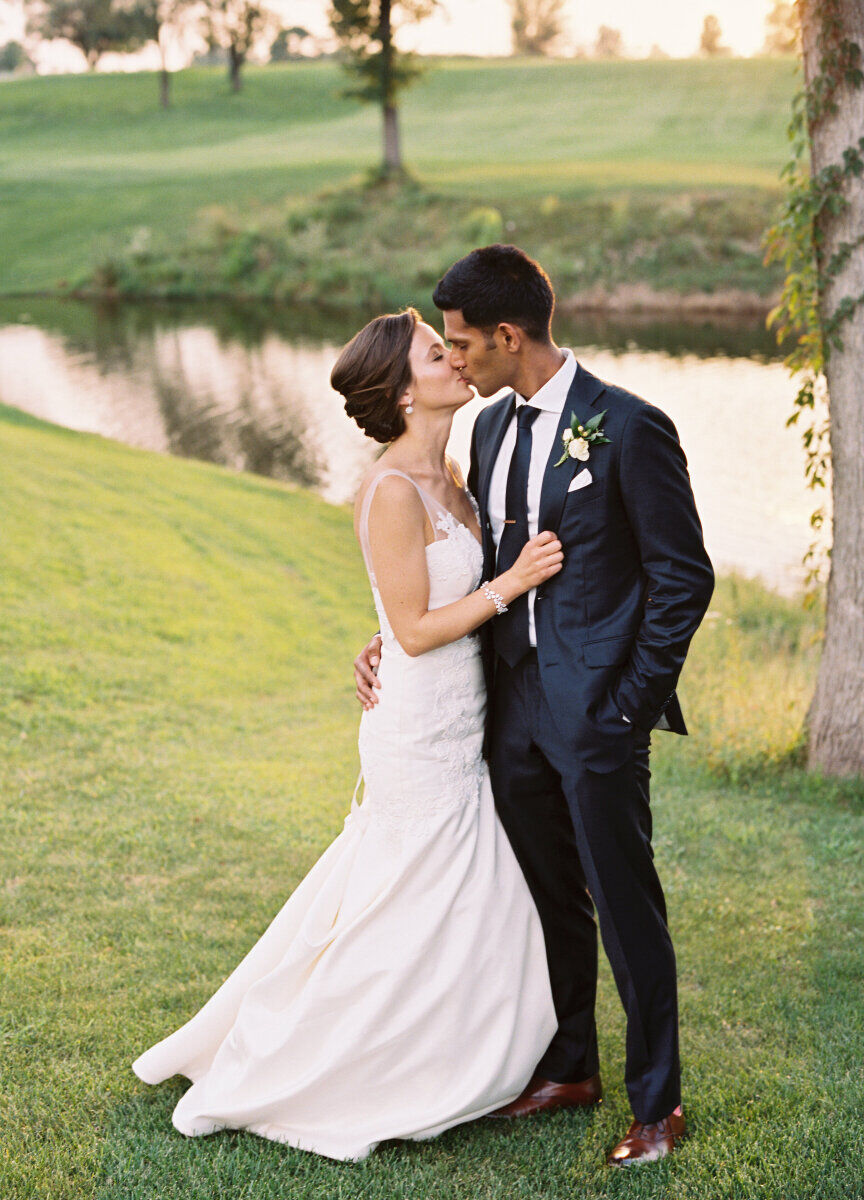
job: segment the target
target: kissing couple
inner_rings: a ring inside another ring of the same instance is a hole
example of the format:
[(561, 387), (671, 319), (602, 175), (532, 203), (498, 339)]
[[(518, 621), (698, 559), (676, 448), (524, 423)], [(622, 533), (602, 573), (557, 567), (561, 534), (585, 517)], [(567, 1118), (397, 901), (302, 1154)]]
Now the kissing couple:
[[(354, 797), (345, 826), (237, 968), (195, 1017), (137, 1059), (133, 1070), (148, 1084), (179, 1074), (193, 1081), (172, 1114), (175, 1127), (189, 1137), (239, 1128), (335, 1159), (360, 1161), (385, 1139), (424, 1139), (484, 1115), (510, 1121), (552, 1109), (599, 1104), (602, 1097), (595, 1018), (598, 926), (626, 1015), (626, 1085), (635, 1120), (606, 1160), (616, 1167), (653, 1161), (674, 1150), (686, 1132), (681, 1102), (675, 957), (651, 844), (649, 741), (654, 727), (687, 733), (675, 689), (688, 646), (708, 606), (714, 583), (682, 449), (671, 421), (659, 408), (593, 375), (551, 339), (554, 292), (543, 268), (514, 246), (495, 245), (475, 250), (449, 269), (433, 292), (450, 348), (413, 309), (371, 320), (343, 350), (330, 377), (350, 417), (385, 449), (363, 480), (356, 503), (355, 522), (381, 630), (355, 661), (364, 799)], [(467, 483), (445, 452), (454, 413), (472, 398), (472, 387), (483, 397), (508, 392), (480, 412), (474, 427)]]

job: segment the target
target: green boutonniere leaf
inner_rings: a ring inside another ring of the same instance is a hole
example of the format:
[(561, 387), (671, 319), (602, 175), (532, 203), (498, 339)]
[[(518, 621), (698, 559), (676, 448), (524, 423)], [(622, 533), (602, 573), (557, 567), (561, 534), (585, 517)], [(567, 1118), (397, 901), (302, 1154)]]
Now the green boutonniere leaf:
[(585, 428), (586, 432), (593, 432), (597, 430), (606, 414), (607, 410), (605, 410), (599, 414), (595, 415), (592, 419), (588, 421), (584, 428)]

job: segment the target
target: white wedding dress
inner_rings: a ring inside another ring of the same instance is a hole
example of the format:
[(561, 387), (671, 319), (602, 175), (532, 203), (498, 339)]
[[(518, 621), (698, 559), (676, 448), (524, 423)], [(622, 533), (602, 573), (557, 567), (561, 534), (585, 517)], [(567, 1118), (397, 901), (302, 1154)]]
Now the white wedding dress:
[[(179, 1073), (193, 1081), (172, 1114), (175, 1128), (192, 1137), (227, 1128), (245, 1130), (335, 1159), (362, 1160), (384, 1139), (425, 1139), (502, 1106), (520, 1093), (556, 1030), (542, 931), (531, 897), (497, 816), (482, 756), (485, 692), (477, 639), (470, 636), (412, 659), (394, 638), (378, 593), (368, 554), (368, 508), (381, 472), (365, 496), (359, 527), (382, 635), (380, 702), (361, 719), (359, 745), (365, 792), (361, 806), (354, 799), (344, 827), (245, 958), (195, 1017), (137, 1059), (132, 1069), (151, 1085)], [(416, 484), (438, 539), (427, 547), (431, 609), (457, 600), (479, 586), (483, 554), (471, 531)]]

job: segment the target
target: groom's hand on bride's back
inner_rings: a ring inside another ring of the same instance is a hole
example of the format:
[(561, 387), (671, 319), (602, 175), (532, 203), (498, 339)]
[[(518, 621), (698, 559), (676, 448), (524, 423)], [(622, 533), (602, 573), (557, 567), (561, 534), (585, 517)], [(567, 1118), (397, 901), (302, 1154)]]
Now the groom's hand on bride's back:
[(376, 634), (367, 645), (354, 660), (354, 672), (356, 688), (356, 697), (366, 710), (371, 709), (378, 701), (378, 697), (374, 691), (382, 686), (376, 674), (380, 661), (382, 640), (380, 634)]

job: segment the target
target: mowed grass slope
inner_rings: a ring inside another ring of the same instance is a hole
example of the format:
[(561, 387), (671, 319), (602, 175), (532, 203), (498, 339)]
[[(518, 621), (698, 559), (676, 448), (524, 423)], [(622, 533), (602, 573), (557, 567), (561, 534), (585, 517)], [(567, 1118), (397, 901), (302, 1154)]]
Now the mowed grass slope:
[[(151, 74), (48, 77), (10, 81), (0, 85), (0, 163), (5, 199), (0, 211), (0, 292), (54, 288), (61, 279), (76, 278), (146, 226), (159, 238), (182, 238), (197, 211), (212, 206), (235, 207), (246, 215), (289, 198), (301, 203), (327, 187), (343, 186), (380, 160), (379, 112), (339, 96), (346, 79), (333, 62), (246, 69), (242, 94), (230, 95), (221, 69), (193, 68), (173, 76), (171, 111), (158, 110), (156, 77)], [(786, 149), (784, 132), (796, 79), (791, 59), (708, 62), (439, 61), (404, 98), (402, 122), (406, 159), (426, 187), (485, 205), (553, 196), (565, 199), (605, 191), (749, 188), (775, 192)]]
[(819, 616), (742, 580), (722, 580), (686, 667), (682, 688), (692, 738), (655, 737), (655, 842), (679, 958), (685, 1102), (694, 1136), (674, 1159), (631, 1175), (609, 1174), (601, 1156), (627, 1125), (621, 1009), (604, 965), (598, 1009), (606, 1100), (596, 1113), (567, 1113), (506, 1128), (477, 1122), (424, 1145), (388, 1145), (362, 1165), (336, 1164), (238, 1133), (187, 1142), (169, 1124), (182, 1081), (147, 1089), (129, 1071), (134, 1056), (190, 1016), (222, 981), (340, 828), (355, 778), (358, 711), (350, 682), (351, 658), (372, 627), (373, 614), (348, 512), (272, 482), (130, 449), (0, 409), (0, 692), (2, 867), (4, 1101), (0, 1185), (3, 1200), (199, 1200), (204, 1197), (412, 1200), (561, 1200), (626, 1197), (659, 1200), (838, 1200), (859, 1195), (862, 1130), (861, 785), (821, 785), (795, 770), (796, 744), (816, 661)]

